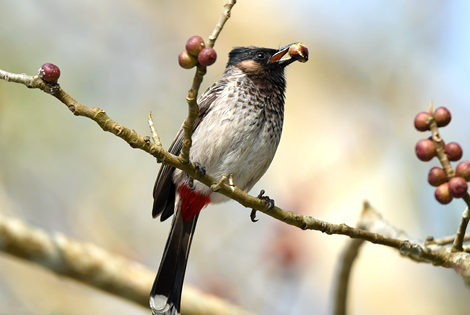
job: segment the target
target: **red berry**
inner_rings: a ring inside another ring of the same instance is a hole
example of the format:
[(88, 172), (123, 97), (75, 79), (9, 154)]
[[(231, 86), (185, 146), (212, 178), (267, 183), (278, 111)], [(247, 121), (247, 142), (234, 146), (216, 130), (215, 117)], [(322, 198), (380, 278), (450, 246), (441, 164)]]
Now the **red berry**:
[(308, 59), (309, 52), (307, 47), (300, 43), (298, 43), (289, 47), (288, 53), (292, 58), (297, 60), (301, 62), (306, 62)]
[(198, 60), (201, 65), (208, 66), (213, 65), (211, 64), (215, 63), (217, 56), (216, 51), (212, 48), (203, 48), (200, 52), (198, 56)]
[(197, 59), (189, 54), (188, 53), (186, 50), (184, 50), (179, 54), (178, 59), (178, 61), (180, 66), (186, 69), (189, 69), (197, 65)]
[(454, 177), (449, 180), (448, 184), (450, 193), (456, 198), (460, 198), (464, 196), (466, 194), (468, 187), (467, 183), (465, 179), (461, 177)]
[(447, 180), (447, 176), (445, 172), (442, 168), (437, 167), (433, 167), (430, 171), (428, 175), (428, 181), (431, 185), (436, 187), (446, 182)]
[(44, 63), (41, 67), (38, 74), (40, 78), (44, 81), (48, 83), (57, 83), (58, 79), (60, 76), (60, 71), (59, 67), (53, 64), (49, 63)]
[(470, 162), (466, 161), (461, 161), (457, 166), (455, 172), (457, 177), (458, 176), (463, 178), (467, 181), (470, 181)]
[(451, 114), (449, 110), (445, 107), (440, 107), (435, 110), (433, 115), (436, 122), (439, 127), (443, 127), (447, 125), (448, 125), (451, 120)]
[(463, 153), (462, 150), (462, 149), (459, 144), (455, 142), (452, 142), (445, 145), (444, 150), (450, 161), (457, 161), (461, 158)]
[(187, 40), (185, 48), (189, 54), (195, 57), (197, 57), (199, 53), (205, 46), (205, 44), (203, 38), (200, 36), (192, 36)]
[(435, 145), (433, 141), (428, 139), (423, 139), (419, 141), (418, 142), (415, 147), (415, 151), (418, 158), (422, 161), (428, 161), (432, 159), (436, 154), (436, 149)]
[(415, 128), (419, 131), (424, 131), (429, 130), (429, 127), (428, 120), (430, 116), (430, 114), (426, 112), (420, 112), (415, 116), (414, 123)]
[(451, 202), (453, 198), (451, 193), (450, 192), (448, 183), (443, 183), (437, 187), (434, 194), (437, 201), (442, 204), (447, 204)]

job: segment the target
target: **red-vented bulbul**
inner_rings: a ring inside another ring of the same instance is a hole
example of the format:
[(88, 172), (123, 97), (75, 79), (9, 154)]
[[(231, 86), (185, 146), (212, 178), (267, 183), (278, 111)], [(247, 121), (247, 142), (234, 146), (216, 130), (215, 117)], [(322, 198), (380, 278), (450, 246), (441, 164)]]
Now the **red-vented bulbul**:
[[(229, 54), (229, 60), (221, 79), (208, 88), (198, 100), (200, 115), (195, 121), (189, 160), (199, 163), (211, 175), (216, 178), (233, 174), (234, 184), (244, 191), (249, 191), (265, 172), (272, 161), (280, 140), (283, 122), (285, 82), (284, 68), (296, 59), (290, 58), (283, 58), (292, 44), (278, 50), (254, 47), (241, 47), (233, 49)], [(209, 187), (191, 178), (180, 170), (165, 165), (160, 168), (154, 188), (153, 218), (160, 215), (161, 222), (171, 216), (176, 211), (158, 272), (151, 291), (150, 304), (153, 314), (179, 314), (182, 287), (189, 251), (199, 212), (206, 204), (224, 201), (229, 198), (212, 191)], [(175, 155), (179, 155), (183, 140), (183, 131), (181, 128), (168, 151)]]

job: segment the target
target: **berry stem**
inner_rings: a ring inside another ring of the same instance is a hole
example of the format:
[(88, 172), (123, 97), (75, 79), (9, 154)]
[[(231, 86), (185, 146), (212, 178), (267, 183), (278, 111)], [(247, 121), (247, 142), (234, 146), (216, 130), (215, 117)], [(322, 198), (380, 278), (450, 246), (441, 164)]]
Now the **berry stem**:
[[(206, 66), (198, 65), (195, 74), (191, 88), (188, 92), (186, 99), (188, 104), (188, 115), (183, 125), (184, 137), (182, 148), (179, 157), (180, 161), (185, 164), (189, 163), (190, 150), (192, 143), (191, 139), (196, 118), (199, 116), (199, 107), (197, 103), (198, 92), (203, 78), (207, 71)], [(232, 7), (236, 4), (236, 0), (228, 0), (224, 6), (224, 10), (212, 33), (209, 37), (209, 41), (207, 46), (212, 48), (225, 23), (229, 18)]]
[(438, 127), (436, 122), (432, 117), (430, 120), (430, 124), (429, 124), (432, 134), (432, 141), (435, 143), (437, 156), (442, 166), (445, 171), (447, 176), (449, 179), (455, 176), (455, 173), (445, 152), (443, 142), (441, 137), (439, 133)]

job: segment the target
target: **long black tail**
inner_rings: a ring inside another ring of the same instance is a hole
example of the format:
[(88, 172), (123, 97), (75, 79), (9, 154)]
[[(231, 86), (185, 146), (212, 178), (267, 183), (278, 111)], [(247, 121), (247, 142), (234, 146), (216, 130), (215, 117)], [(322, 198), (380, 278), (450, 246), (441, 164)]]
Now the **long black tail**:
[(198, 215), (184, 222), (179, 207), (174, 217), (169, 237), (167, 241), (163, 255), (156, 278), (153, 285), (150, 296), (150, 305), (152, 310), (152, 314), (157, 315), (169, 315), (180, 314), (180, 306), (182, 289), (185, 272), (193, 234), (196, 226)]

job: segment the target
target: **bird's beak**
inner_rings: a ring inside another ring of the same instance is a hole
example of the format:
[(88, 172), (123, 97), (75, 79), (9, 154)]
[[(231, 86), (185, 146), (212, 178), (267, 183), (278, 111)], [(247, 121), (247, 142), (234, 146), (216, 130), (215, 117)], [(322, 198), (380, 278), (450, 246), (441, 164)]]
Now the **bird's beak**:
[[(295, 47), (302, 46), (306, 48), (305, 46), (298, 42), (295, 43), (292, 43), (281, 48), (275, 53), (273, 54), (271, 58), (268, 62), (268, 64), (271, 64), (276, 63), (283, 66), (286, 66), (293, 62), (300, 59), (298, 55), (295, 56), (290, 54), (290, 49), (291, 47)], [(307, 56), (302, 56), (303, 60), (301, 61), (304, 62), (308, 59), (308, 50), (306, 50), (307, 54)], [(287, 54), (288, 56), (285, 55)]]

